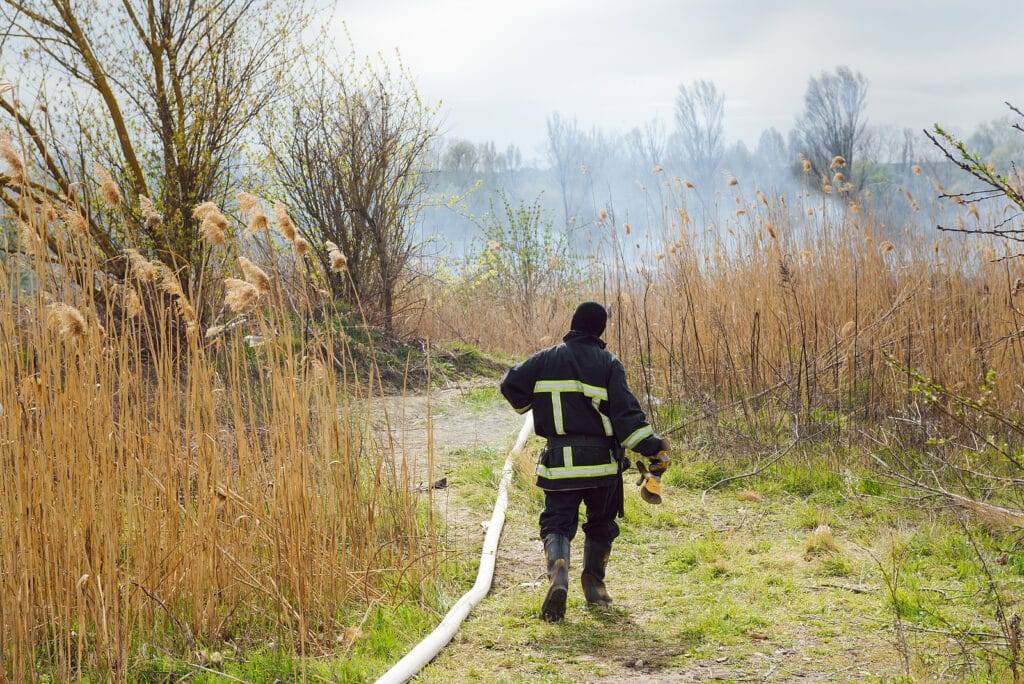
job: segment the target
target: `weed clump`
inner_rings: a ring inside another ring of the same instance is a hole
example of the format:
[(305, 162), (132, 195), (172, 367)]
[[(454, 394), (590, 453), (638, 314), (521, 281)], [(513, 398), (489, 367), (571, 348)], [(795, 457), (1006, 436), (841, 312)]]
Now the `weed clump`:
[(834, 536), (831, 526), (825, 523), (821, 523), (811, 532), (806, 541), (804, 547), (804, 555), (805, 559), (809, 560), (814, 557), (819, 556), (838, 553), (840, 548)]

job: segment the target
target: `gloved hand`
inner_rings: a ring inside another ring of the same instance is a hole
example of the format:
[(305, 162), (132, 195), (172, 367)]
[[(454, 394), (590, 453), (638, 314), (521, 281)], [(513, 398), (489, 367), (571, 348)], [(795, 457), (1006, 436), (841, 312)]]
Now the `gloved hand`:
[(667, 469), (671, 463), (670, 454), (671, 446), (667, 438), (661, 438), (662, 446), (661, 450), (656, 454), (648, 459), (650, 460), (649, 472), (653, 475), (660, 477)]
[(671, 461), (667, 454), (658, 454), (650, 459), (650, 464), (648, 470), (649, 473), (660, 478), (671, 464)]
[(637, 485), (640, 489), (641, 497), (647, 502), (653, 504), (661, 504), (662, 498), (661, 477), (671, 463), (669, 456), (670, 445), (667, 440), (662, 439), (662, 449), (656, 454), (648, 459), (651, 465), (647, 467), (639, 460), (637, 464), (640, 475)]
[(649, 470), (642, 461), (638, 461), (637, 466), (640, 476), (636, 484), (639, 488), (641, 497), (648, 503), (653, 504), (660, 504), (662, 500), (661, 497), (661, 481), (660, 472), (664, 472), (664, 468), (658, 473)]

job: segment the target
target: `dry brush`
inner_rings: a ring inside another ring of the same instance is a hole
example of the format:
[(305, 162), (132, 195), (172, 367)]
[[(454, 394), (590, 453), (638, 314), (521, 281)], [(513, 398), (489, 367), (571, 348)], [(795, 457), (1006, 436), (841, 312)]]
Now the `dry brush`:
[[(429, 571), (434, 542), (407, 487), (407, 464), (373, 438), (370, 421), (377, 381), (374, 370), (353, 365), (344, 336), (323, 325), (312, 288), (286, 288), (276, 267), (271, 274), (244, 257), (226, 275), (226, 298), (210, 326), (204, 328), (174, 270), (133, 250), (126, 251), (127, 276), (114, 280), (97, 263), (72, 224), (25, 201), (13, 217), (22, 232), (0, 264), (0, 276), (12, 295), (0, 301), (0, 600), (0, 676), (23, 680), (47, 672), (62, 679), (98, 675), (113, 679), (127, 678), (143, 649), (189, 660), (198, 649), (229, 643), (241, 648), (274, 640), (302, 654), (324, 653), (346, 629), (346, 611), (412, 591)], [(202, 205), (196, 213), (205, 229), (243, 253), (266, 234), (248, 238), (214, 206)], [(90, 262), (92, 278), (87, 284), (68, 277), (70, 261), (78, 274)], [(292, 271), (300, 276), (312, 267), (297, 248)]]

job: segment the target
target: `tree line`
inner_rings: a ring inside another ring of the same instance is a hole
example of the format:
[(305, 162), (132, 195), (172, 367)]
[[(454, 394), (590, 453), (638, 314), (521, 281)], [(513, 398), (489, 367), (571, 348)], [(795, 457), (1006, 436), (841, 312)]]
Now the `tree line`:
[[(553, 111), (545, 121), (545, 144), (540, 158), (515, 167), (482, 163), (493, 144), (454, 139), (438, 146), (431, 156), (433, 186), (455, 193), (476, 182), (482, 186), (471, 200), (473, 212), (485, 210), (492, 195), (503, 191), (530, 203), (539, 196), (547, 212), (569, 231), (595, 225), (600, 208), (614, 207), (622, 220), (657, 225), (667, 196), (664, 187), (685, 182), (704, 221), (725, 221), (732, 212), (727, 194), (742, 193), (751, 198), (757, 189), (782, 193), (809, 192), (828, 196), (839, 205), (852, 196), (869, 196), (888, 226), (929, 225), (931, 217), (921, 206), (937, 196), (935, 182), (947, 188), (964, 182), (958, 171), (920, 130), (873, 124), (866, 115), (871, 86), (864, 75), (845, 65), (809, 77), (802, 110), (786, 133), (774, 127), (765, 128), (752, 149), (742, 140), (730, 141), (725, 123), (728, 98), (714, 82), (700, 79), (679, 85), (671, 122), (652, 118), (622, 133), (581, 125), (577, 118)], [(972, 150), (999, 168), (1007, 169), (1014, 160), (1024, 159), (1024, 141), (1004, 120), (981, 124), (966, 140)], [(459, 237), (472, 232), (472, 225), (448, 214), (431, 213), (440, 232)], [(844, 160), (840, 169), (833, 162), (838, 158)]]

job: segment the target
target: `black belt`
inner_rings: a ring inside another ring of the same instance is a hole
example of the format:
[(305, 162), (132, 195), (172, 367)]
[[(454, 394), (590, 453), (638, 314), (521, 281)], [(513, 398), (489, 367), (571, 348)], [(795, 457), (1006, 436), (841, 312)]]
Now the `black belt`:
[(616, 450), (620, 447), (613, 438), (587, 435), (567, 435), (547, 438), (547, 444), (549, 449), (556, 449), (566, 447), (596, 447)]

